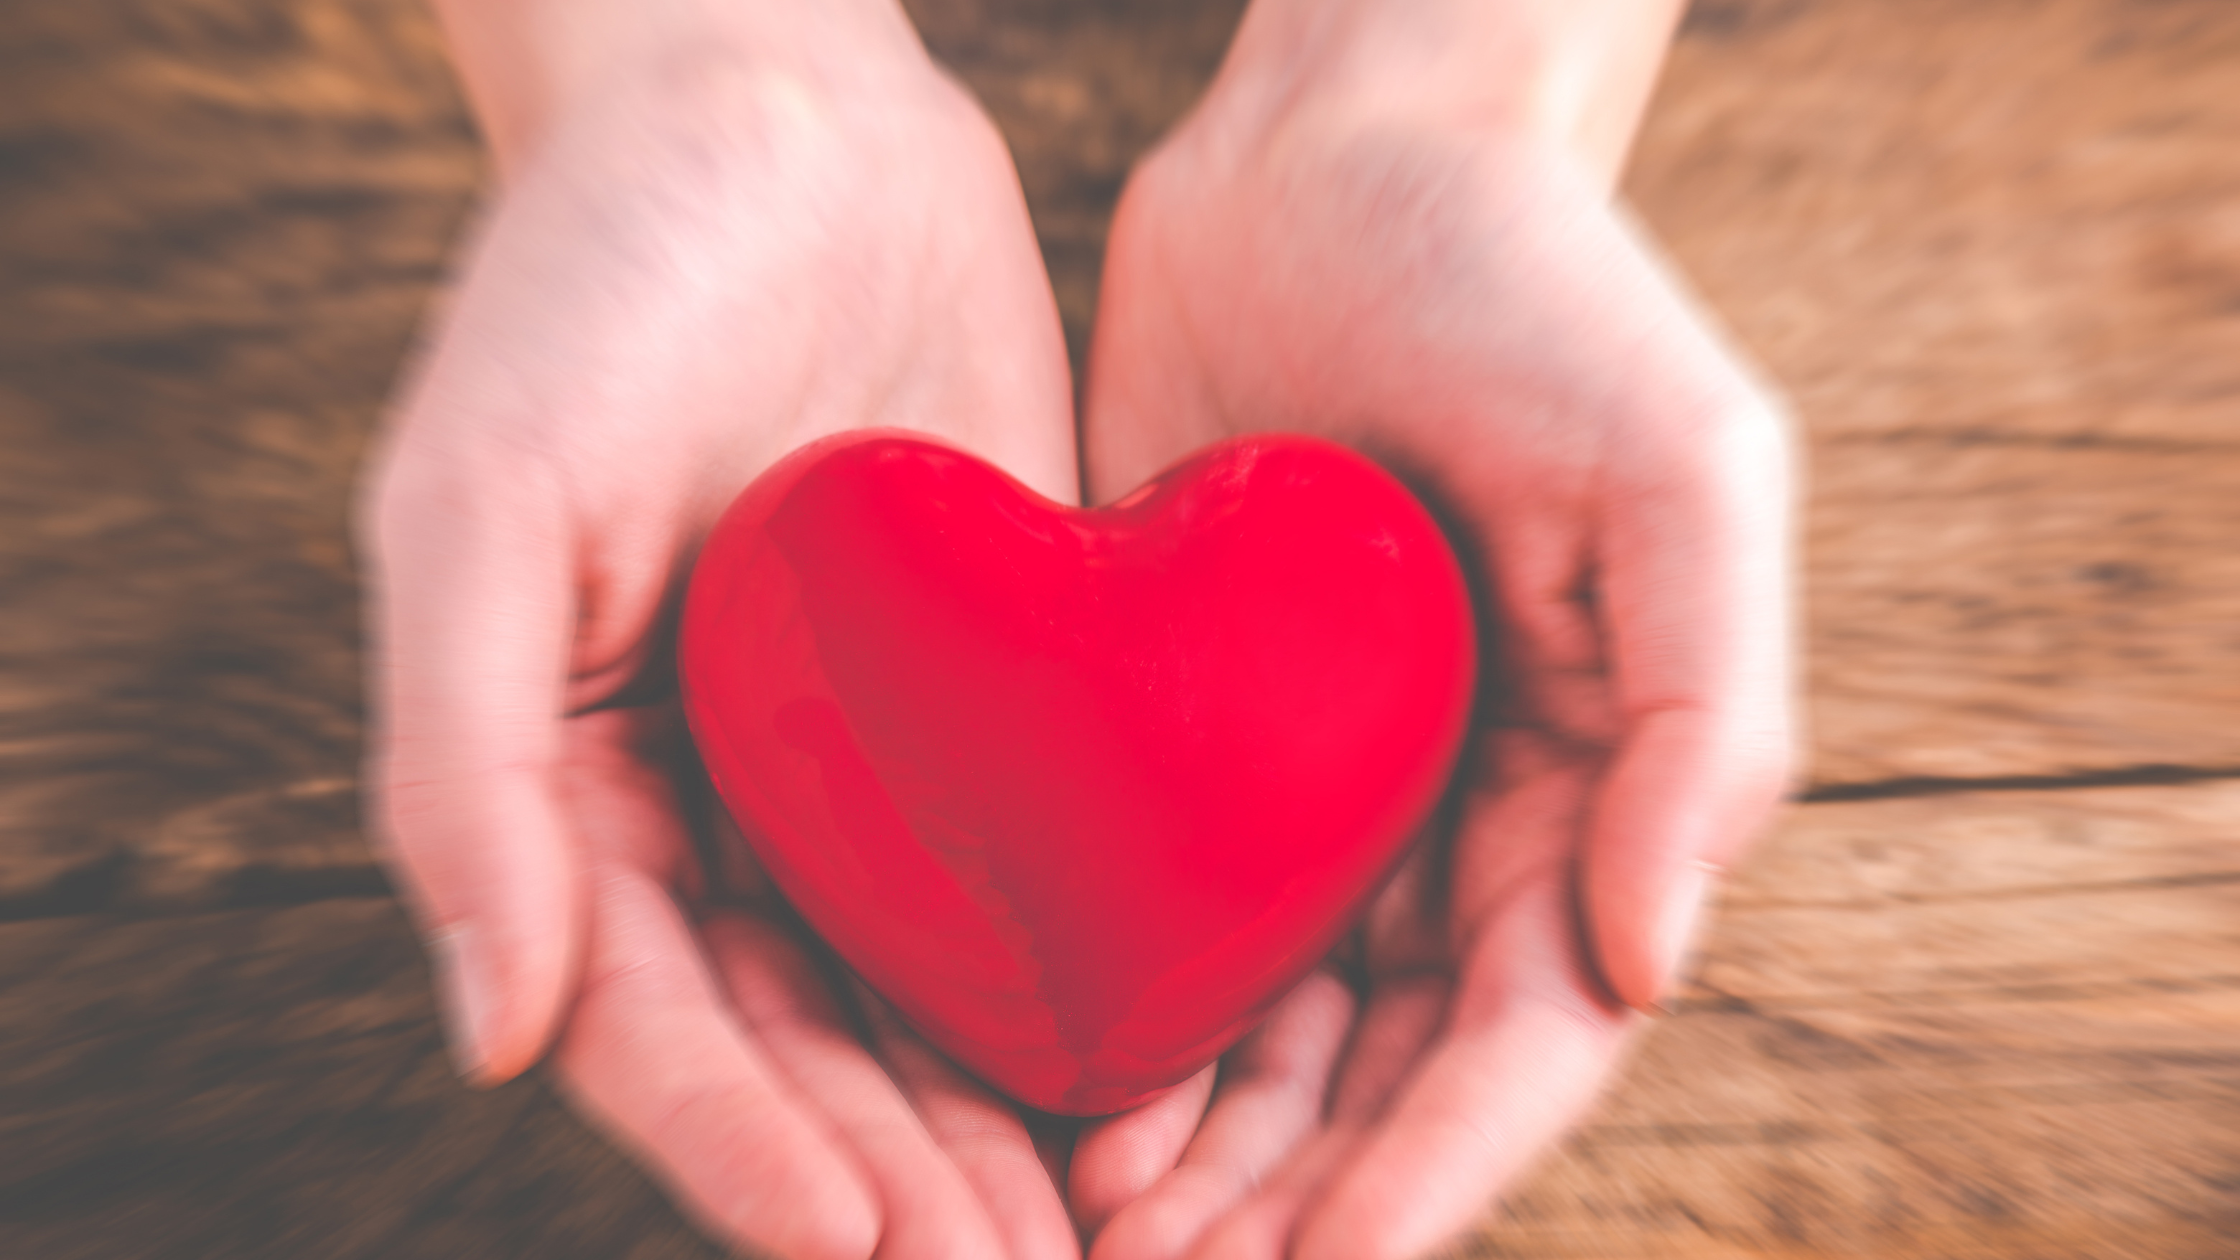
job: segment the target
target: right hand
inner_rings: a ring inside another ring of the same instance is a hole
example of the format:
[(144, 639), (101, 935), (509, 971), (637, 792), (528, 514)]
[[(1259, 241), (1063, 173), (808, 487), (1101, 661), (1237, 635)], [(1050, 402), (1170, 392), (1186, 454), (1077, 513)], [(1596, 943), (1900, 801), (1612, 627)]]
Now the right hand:
[[(559, 1082), (579, 1109), (633, 1153), (702, 1225), (726, 1243), (790, 1257), (1075, 1257), (1079, 1250), (1059, 1194), (1016, 1109), (959, 1075), (864, 994), (845, 992), (774, 898), (724, 900), (700, 865), (684, 787), (697, 773), (678, 722), (668, 652), (680, 593), (702, 536), (738, 491), (789, 450), (837, 430), (890, 425), (930, 432), (992, 461), (1050, 499), (1078, 502), (1069, 381), (1055, 307), (1004, 143), (968, 96), (933, 66), (900, 12), (885, 0), (839, 1), (727, 17), (755, 29), (667, 40), (633, 72), (619, 51), (573, 96), (509, 61), (501, 69), (546, 91), (544, 116), (487, 112), (509, 178), (468, 253), (462, 281), (394, 420), (366, 490), (363, 528), (374, 606), (372, 801), (395, 873), (436, 957), (455, 1055), (470, 1079), (498, 1083), (551, 1053)], [(768, 38), (790, 21), (800, 45)]]
[(1645, 1009), (1673, 984), (1716, 869), (1735, 857), (1780, 798), (1789, 774), (1789, 439), (1778, 410), (1610, 200), (1610, 188), (1671, 16), (1662, 0), (1257, 0), (1216, 82), (1192, 116), (1130, 177), (1108, 249), (1084, 424), (1092, 495), (1104, 501), (1205, 443), (1269, 428), (1317, 434), (1374, 455), (1428, 494), (1474, 572), (1484, 634), (1474, 745), (1458, 765), (1452, 814), (1372, 903), (1349, 956), (1303, 986), (1224, 1061), (1210, 1104), (1116, 1150), (1104, 1126), (1084, 1131), (1071, 1168), (1075, 1213), (1098, 1231), (1095, 1260), (1389, 1260), (1422, 1254), (1467, 1224), (1587, 1110)]

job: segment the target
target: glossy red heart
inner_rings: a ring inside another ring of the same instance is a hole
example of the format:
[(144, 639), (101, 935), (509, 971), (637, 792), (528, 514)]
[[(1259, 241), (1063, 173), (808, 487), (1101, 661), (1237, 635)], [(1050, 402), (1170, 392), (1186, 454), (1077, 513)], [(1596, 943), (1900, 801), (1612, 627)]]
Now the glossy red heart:
[(1325, 442), (1270, 434), (1201, 451), (1106, 510), (1051, 504), (974, 456), (890, 430), (844, 435), (803, 448), (756, 481), (719, 521), (697, 565), (685, 613), (681, 660), (689, 721), (715, 783), (763, 866), (810, 925), (931, 1042), (988, 1083), (1037, 1108), (1076, 1115), (1118, 1111), (1192, 1075), (1250, 1029), (1327, 952), (1396, 861), (1440, 795), (1465, 729), (1476, 661), (1472, 616), (1460, 568), (1430, 515), (1396, 480), (1359, 455)]

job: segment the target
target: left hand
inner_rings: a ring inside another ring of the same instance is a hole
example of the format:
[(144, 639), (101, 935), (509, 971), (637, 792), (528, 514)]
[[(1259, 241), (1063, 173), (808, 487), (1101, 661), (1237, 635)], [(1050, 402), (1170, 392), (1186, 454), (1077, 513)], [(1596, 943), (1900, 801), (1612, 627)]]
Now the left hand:
[(1085, 1132), (1075, 1150), (1070, 1196), (1101, 1260), (1191, 1256), (1373, 1259), (1417, 1255), (1461, 1227), (1585, 1110), (1622, 1051), (1637, 1008), (1651, 1008), (1680, 965), (1713, 874), (1764, 820), (1788, 783), (1789, 442), (1780, 416), (1609, 199), (1610, 166), (1556, 134), (1410, 89), (1410, 70), (1364, 68), (1381, 48), (1349, 29), (1338, 69), (1314, 74), (1314, 33), (1275, 15), (1247, 25), (1205, 104), (1130, 182), (1112, 232), (1084, 430), (1094, 500), (1108, 501), (1198, 445), (1257, 428), (1312, 431), (1362, 449), (1408, 479), (1445, 515), (1480, 592), (1486, 688), (1450, 822), (1375, 901), (1350, 963), (1316, 974), (1208, 1080)]
[(687, 575), (710, 527), (738, 492), (794, 449), (845, 429), (909, 427), (975, 452), (1053, 499), (1075, 498), (1074, 437), (1061, 329), (1003, 139), (966, 92), (933, 64), (894, 0), (707, 5), (691, 0), (454, 0), (444, 5), (460, 64), (507, 175), (369, 477), (363, 517), (374, 618), (372, 800), (394, 872), (436, 959), (452, 1044), (465, 1075), (494, 1084), (546, 1057), (569, 1102), (639, 1162), (712, 1237), (748, 1253), (800, 1260), (1068, 1260), (1080, 1250), (1027, 1116), (960, 1074), (828, 966), (808, 932), (749, 871), (708, 871), (701, 856), (737, 850), (706, 841), (668, 655)]

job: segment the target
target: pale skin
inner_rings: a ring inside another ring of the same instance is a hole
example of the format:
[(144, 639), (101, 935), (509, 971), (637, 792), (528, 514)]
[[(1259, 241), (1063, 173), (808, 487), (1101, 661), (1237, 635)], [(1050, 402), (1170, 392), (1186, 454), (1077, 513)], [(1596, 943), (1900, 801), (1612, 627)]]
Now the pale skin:
[(1588, 1106), (1639, 1018), (1672, 985), (1706, 887), (1772, 809), (1787, 779), (1788, 442), (1775, 410), (1610, 205), (1610, 192), (1675, 16), (1668, 0), (1257, 0), (1208, 97), (1132, 178), (1114, 227), (1081, 428), (1090, 501), (1107, 501), (1205, 441), (1260, 428), (1316, 431), (1360, 447), (1412, 479), (1454, 526), (1495, 625), (1481, 731), (1448, 818), (1376, 904), (1361, 934), (1221, 1063), (1144, 1108), (1070, 1132), (1033, 1119), (957, 1072), (830, 967), (748, 869), (705, 870), (660, 652), (695, 545), (729, 498), (778, 457), (823, 433), (880, 424), (925, 430), (979, 453), (1054, 500), (1080, 501), (1071, 393), (1055, 309), (1003, 142), (966, 94), (937, 71), (890, 0), (741, 4), (710, 0), (452, 0), (439, 6), (503, 182), (378, 459), (363, 510), (374, 592), (377, 820), (433, 953), (462, 1072), (493, 1084), (544, 1060), (580, 1110), (649, 1168), (703, 1229), (749, 1252), (794, 1257), (1410, 1257), (1465, 1226)]

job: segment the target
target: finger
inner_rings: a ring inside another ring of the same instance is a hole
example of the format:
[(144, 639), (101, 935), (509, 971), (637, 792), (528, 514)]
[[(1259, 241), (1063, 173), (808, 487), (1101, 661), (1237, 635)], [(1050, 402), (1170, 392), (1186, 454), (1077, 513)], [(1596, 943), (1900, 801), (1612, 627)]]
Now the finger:
[(574, 1103), (654, 1174), (686, 1213), (726, 1244), (804, 1260), (860, 1260), (871, 1255), (882, 1231), (881, 1203), (834, 1128), (799, 1099), (777, 1067), (731, 1016), (682, 915), (652, 875), (620, 863), (602, 861), (591, 871), (590, 932), (582, 993), (555, 1055), (561, 1083)]
[(1351, 1035), (1330, 1099), (1328, 1124), (1306, 1137), (1245, 1196), (1230, 1195), (1214, 1204), (1214, 1212), (1196, 1223), (1200, 1240), (1197, 1250), (1174, 1254), (1232, 1258), (1286, 1256), (1296, 1222), (1343, 1164), (1439, 1032), (1450, 999), (1451, 977), (1415, 974), (1379, 981)]
[(992, 1218), (1005, 1244), (1003, 1254), (1018, 1260), (1052, 1260), (1080, 1256), (1079, 1244), (1057, 1188), (1061, 1182), (1046, 1165), (1035, 1140), (1016, 1109), (964, 1074), (905, 1026), (886, 1004), (858, 985), (878, 1053), (936, 1143), (964, 1177)]
[(1602, 1002), (1579, 950), (1563, 881), (1551, 877), (1521, 888), (1470, 944), (1454, 1005), (1436, 1041), (1361, 1141), (1348, 1150), (1328, 1183), (1303, 1202), (1290, 1244), (1299, 1260), (1404, 1260), (1433, 1248), (1481, 1214), (1494, 1193), (1513, 1178), (1587, 1107), (1622, 1046), (1631, 1018), (1624, 1008)]
[(1689, 449), (1619, 479), (1604, 532), (1603, 613), (1610, 638), (1621, 728), (1617, 756), (1594, 794), (1585, 847), (1585, 907), (1603, 976), (1625, 1002), (1651, 1007), (1682, 963), (1714, 870), (1733, 856), (1764, 821), (1787, 787), (1790, 770), (1788, 537), (1789, 453), (1783, 428), (1770, 410), (1743, 408), (1689, 430)]
[(711, 957), (750, 1029), (802, 1099), (821, 1113), (871, 1180), (882, 1205), (881, 1254), (927, 1260), (977, 1260), (1006, 1254), (993, 1222), (963, 1175), (934, 1141), (895, 1082), (859, 1040), (812, 961), (789, 935), (768, 923), (740, 914), (723, 914), (704, 923), (703, 932)]
[(1076, 1140), (1070, 1164), (1067, 1197), (1076, 1223), (1084, 1234), (1093, 1238), (1118, 1211), (1140, 1197), (1176, 1166), (1203, 1119), (1214, 1088), (1218, 1065), (1210, 1064), (1193, 1077), (1142, 1106), (1086, 1125)]
[(1293, 1229), (1308, 1205), (1362, 1138), (1359, 1126), (1335, 1123), (1317, 1132), (1276, 1169), (1268, 1181), (1212, 1222), (1184, 1254), (1192, 1260), (1282, 1260), (1289, 1256)]
[(374, 665), (370, 773), (376, 828), (434, 957), (453, 1055), (464, 1076), (486, 1084), (509, 1079), (540, 1057), (565, 1006), (582, 942), (581, 873), (553, 788), (573, 603), (561, 525), (544, 506), (518, 495), (482, 491), (422, 459), (391, 458), (377, 477), (365, 528), (371, 553), (370, 626)]
[(1327, 971), (1317, 970), (1281, 1002), (1265, 1023), (1221, 1060), (1219, 1081), (1203, 1123), (1177, 1165), (1139, 1198), (1119, 1208), (1097, 1239), (1091, 1255), (1097, 1260), (1179, 1260), (1221, 1218), (1254, 1193), (1318, 1131), (1331, 1078), (1356, 1012), (1351, 990)]

